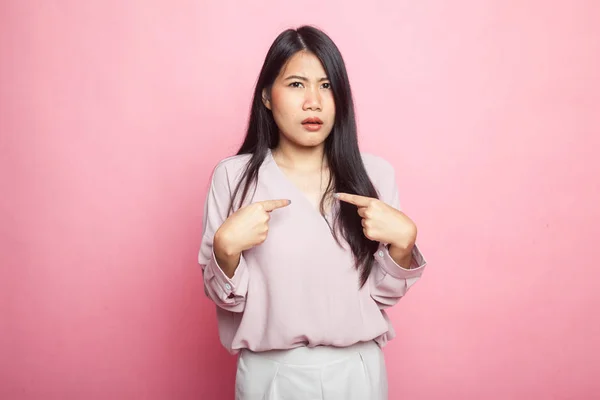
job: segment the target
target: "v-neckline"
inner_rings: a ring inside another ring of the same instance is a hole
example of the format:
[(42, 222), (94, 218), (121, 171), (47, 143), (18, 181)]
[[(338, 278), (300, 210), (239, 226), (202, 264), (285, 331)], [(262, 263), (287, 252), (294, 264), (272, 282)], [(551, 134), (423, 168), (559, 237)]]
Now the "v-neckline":
[(329, 221), (335, 210), (337, 202), (333, 201), (329, 210), (323, 215), (320, 211), (320, 207), (315, 207), (310, 200), (306, 194), (293, 182), (291, 180), (279, 166), (274, 158), (272, 153), (272, 149), (269, 148), (267, 156), (274, 169), (281, 179), (283, 181), (287, 184), (292, 192), (296, 195), (295, 197), (299, 198), (315, 213), (320, 217)]

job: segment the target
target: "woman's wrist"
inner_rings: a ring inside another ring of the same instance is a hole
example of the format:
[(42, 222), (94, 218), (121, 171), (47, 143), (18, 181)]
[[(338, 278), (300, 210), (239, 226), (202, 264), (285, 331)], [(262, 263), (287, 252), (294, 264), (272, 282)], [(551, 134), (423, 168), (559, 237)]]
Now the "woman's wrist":
[(241, 252), (237, 251), (227, 238), (227, 235), (218, 230), (215, 235), (213, 245), (214, 253), (218, 264), (222, 271), (230, 278), (232, 278), (239, 263), (241, 256)]
[(408, 247), (402, 246), (398, 246), (393, 244), (389, 244), (388, 250), (392, 259), (399, 265), (406, 269), (410, 269), (412, 262), (412, 252), (414, 245)]

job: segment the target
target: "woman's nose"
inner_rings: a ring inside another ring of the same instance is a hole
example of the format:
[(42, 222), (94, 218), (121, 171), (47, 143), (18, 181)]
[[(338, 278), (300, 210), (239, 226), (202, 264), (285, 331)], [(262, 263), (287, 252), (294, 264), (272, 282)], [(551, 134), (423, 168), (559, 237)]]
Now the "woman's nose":
[(318, 89), (314, 89), (310, 88), (304, 93), (306, 93), (305, 97), (304, 108), (306, 110), (321, 110), (321, 96)]

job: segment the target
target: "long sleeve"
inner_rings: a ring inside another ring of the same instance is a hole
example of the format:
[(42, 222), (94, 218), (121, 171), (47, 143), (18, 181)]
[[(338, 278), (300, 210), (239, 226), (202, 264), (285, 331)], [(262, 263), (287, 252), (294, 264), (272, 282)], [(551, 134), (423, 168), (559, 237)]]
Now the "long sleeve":
[[(377, 252), (373, 255), (375, 259), (369, 280), (371, 297), (375, 300), (380, 309), (388, 308), (394, 305), (405, 295), (409, 288), (419, 280), (427, 263), (418, 246), (414, 246), (412, 252), (412, 265), (406, 268), (397, 264), (391, 256), (388, 249), (388, 244), (384, 243), (380, 243)], [(400, 210), (400, 204), (397, 184), (396, 183), (393, 167), (389, 166), (388, 172), (384, 174), (385, 178), (380, 193), (381, 197), (380, 199), (395, 208)]]
[(216, 305), (228, 311), (241, 313), (244, 309), (249, 280), (248, 266), (242, 254), (240, 261), (233, 277), (228, 278), (218, 264), (214, 253), (213, 242), (215, 233), (227, 218), (231, 197), (231, 181), (225, 166), (221, 163), (215, 169), (212, 176), (210, 187), (207, 194), (204, 207), (203, 224), (203, 234), (198, 259), (203, 275), (205, 293)]

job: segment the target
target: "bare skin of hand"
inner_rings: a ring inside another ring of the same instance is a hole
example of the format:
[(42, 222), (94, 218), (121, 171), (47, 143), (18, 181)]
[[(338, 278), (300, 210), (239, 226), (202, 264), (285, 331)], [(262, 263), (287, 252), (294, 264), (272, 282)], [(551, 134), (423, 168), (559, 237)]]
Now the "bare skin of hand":
[(417, 228), (415, 224), (407, 215), (393, 207), (378, 199), (362, 196), (344, 193), (337, 193), (336, 197), (340, 200), (357, 206), (357, 212), (361, 216), (364, 235), (371, 240), (391, 244), (389, 249), (391, 257), (400, 265), (409, 266), (412, 261), (411, 253), (417, 238)]
[(219, 228), (215, 234), (213, 246), (216, 258), (219, 265), (223, 271), (229, 278), (233, 277), (239, 263), (242, 252), (262, 243), (266, 240), (269, 228), (270, 213), (274, 210), (288, 206), (292, 201), (281, 199), (279, 200), (271, 200), (256, 202), (241, 208), (227, 218)]

